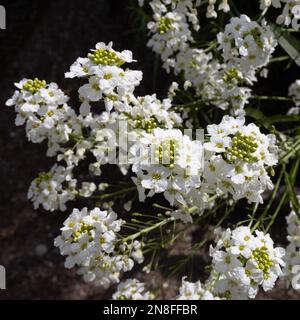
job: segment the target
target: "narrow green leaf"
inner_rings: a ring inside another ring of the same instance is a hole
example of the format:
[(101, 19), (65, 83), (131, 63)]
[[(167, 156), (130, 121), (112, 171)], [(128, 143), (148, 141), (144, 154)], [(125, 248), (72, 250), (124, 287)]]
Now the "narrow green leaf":
[(269, 118), (264, 115), (263, 112), (258, 109), (249, 107), (245, 109), (246, 113), (246, 115), (256, 120), (256, 121), (267, 129), (270, 130), (271, 128), (271, 123), (269, 122)]
[(280, 114), (272, 116), (266, 116), (261, 110), (253, 108), (246, 108), (246, 114), (250, 117), (254, 119), (259, 123), (265, 127), (265, 128), (270, 129), (272, 125), (276, 123), (289, 122), (300, 122), (300, 116), (298, 115), (290, 115)]
[(292, 35), (287, 31), (284, 30), (280, 27), (273, 23), (270, 23), (276, 38), (281, 47), (282, 47), (298, 66), (300, 66), (300, 41)]

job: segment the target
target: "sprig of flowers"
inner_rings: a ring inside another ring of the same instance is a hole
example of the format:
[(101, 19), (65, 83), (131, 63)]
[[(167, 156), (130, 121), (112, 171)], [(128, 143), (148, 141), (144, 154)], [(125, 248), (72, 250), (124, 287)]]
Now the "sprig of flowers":
[(255, 298), (260, 286), (266, 291), (270, 290), (274, 287), (275, 282), (282, 273), (281, 268), (284, 264), (283, 258), (285, 253), (284, 248), (275, 248), (272, 240), (269, 235), (257, 230), (253, 235), (249, 227), (239, 227), (233, 230), (228, 229), (224, 231), (217, 230), (217, 239), (216, 246), (210, 248), (210, 254), (213, 259), (212, 266), (213, 270), (210, 278), (208, 282), (213, 284), (213, 292), (221, 297), (237, 300), (242, 299)]
[(64, 223), (64, 227), (61, 228), (62, 234), (55, 239), (54, 243), (59, 249), (61, 254), (67, 256), (65, 263), (65, 267), (70, 268), (74, 267), (75, 265), (79, 267), (78, 273), (83, 275), (84, 279), (89, 282), (93, 281), (97, 285), (107, 287), (112, 283), (119, 282), (120, 274), (132, 269), (135, 261), (139, 263), (143, 262), (143, 257), (140, 250), (140, 245), (137, 241), (131, 244), (122, 243), (118, 242), (118, 235), (124, 222), (123, 220), (117, 218), (117, 214), (110, 210), (102, 211), (98, 208), (89, 211), (86, 207), (81, 210), (75, 209)]

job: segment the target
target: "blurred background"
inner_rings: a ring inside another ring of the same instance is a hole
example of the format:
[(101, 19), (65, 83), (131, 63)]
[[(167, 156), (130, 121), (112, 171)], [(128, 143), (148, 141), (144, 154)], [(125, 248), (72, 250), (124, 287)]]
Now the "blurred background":
[[(0, 290), (0, 299), (109, 299), (115, 288), (103, 290), (84, 283), (80, 277), (76, 275), (76, 270), (66, 270), (63, 265), (64, 259), (53, 245), (53, 239), (59, 233), (59, 229), (67, 214), (58, 212), (47, 213), (42, 210), (34, 211), (31, 203), (27, 199), (27, 191), (31, 182), (39, 172), (49, 170), (54, 160), (45, 157), (46, 147), (42, 144), (32, 144), (27, 141), (23, 127), (14, 127), (15, 114), (13, 110), (5, 106), (5, 102), (14, 92), (13, 83), (25, 77), (30, 78), (36, 76), (49, 82), (57, 82), (63, 90), (76, 92), (77, 88), (73, 81), (64, 79), (64, 74), (77, 57), (84, 56), (98, 42), (114, 41), (114, 48), (118, 50), (128, 49), (132, 51), (137, 62), (133, 67), (144, 72), (144, 79), (137, 91), (138, 94), (157, 93), (162, 96), (172, 80), (160, 67), (159, 61), (146, 46), (147, 34), (137, 19), (136, 9), (131, 8), (136, 1), (104, 0), (54, 0), (50, 1), (38, 0), (11, 0), (0, 2), (6, 8), (7, 18), (7, 30), (0, 30), (0, 68), (1, 72), (0, 85), (0, 240), (0, 265), (5, 266), (7, 274), (7, 290)], [(261, 298), (300, 298), (292, 292), (285, 289), (282, 283), (273, 293)], [(275, 72), (274, 84), (278, 89), (278, 95), (285, 94), (286, 87), (292, 79), (286, 85), (277, 81), (282, 75)], [(171, 281), (163, 297), (176, 296), (176, 290)], [(149, 281), (162, 282), (162, 275), (158, 272), (147, 275)], [(178, 248), (179, 252), (185, 248)]]

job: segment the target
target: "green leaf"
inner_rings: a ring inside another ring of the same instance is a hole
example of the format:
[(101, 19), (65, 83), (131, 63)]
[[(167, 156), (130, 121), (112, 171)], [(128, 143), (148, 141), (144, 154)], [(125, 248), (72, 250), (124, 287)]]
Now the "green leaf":
[(287, 31), (283, 30), (282, 28), (278, 26), (273, 23), (270, 23), (272, 29), (278, 42), (280, 45), (287, 53), (293, 60), (299, 67), (300, 65), (300, 41), (292, 35)]
[(276, 123), (289, 122), (300, 122), (300, 116), (298, 115), (290, 115), (280, 114), (272, 116), (266, 116), (261, 110), (254, 108), (249, 107), (251, 108), (246, 108), (246, 112), (247, 116), (251, 117), (266, 128), (271, 130), (271, 126)]
[(285, 122), (300, 122), (300, 116), (298, 115), (285, 115), (279, 114), (274, 116), (268, 117), (269, 121), (269, 123), (274, 124), (274, 123)]
[(264, 115), (263, 112), (258, 109), (249, 107), (245, 109), (246, 113), (246, 115), (254, 119), (260, 124), (266, 128), (266, 129), (271, 130), (271, 123), (269, 122), (269, 118)]

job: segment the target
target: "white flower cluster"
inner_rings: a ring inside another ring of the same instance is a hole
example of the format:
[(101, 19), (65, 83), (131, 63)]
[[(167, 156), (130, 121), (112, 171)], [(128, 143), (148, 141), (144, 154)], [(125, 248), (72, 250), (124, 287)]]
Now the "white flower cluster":
[(285, 253), (285, 249), (278, 247), (274, 248), (273, 242), (269, 235), (257, 230), (253, 235), (249, 227), (239, 227), (231, 231), (230, 228), (223, 232), (217, 231), (218, 236), (216, 246), (210, 248), (210, 254), (213, 259), (212, 265), (213, 271), (208, 281), (209, 285), (213, 286), (213, 293), (223, 298), (237, 300), (250, 298), (251, 299), (255, 298), (260, 287), (265, 291), (269, 291), (273, 288), (278, 277), (282, 275), (281, 266), (284, 265), (283, 257)]
[[(183, 74), (186, 88), (191, 86), (195, 89), (197, 97), (201, 98), (204, 104), (210, 104), (224, 110), (229, 109), (231, 114), (235, 116), (244, 116), (244, 107), (248, 102), (251, 95), (250, 87), (257, 79), (255, 75), (256, 71), (267, 64), (276, 45), (273, 34), (264, 21), (261, 25), (244, 15), (239, 18), (232, 18), (229, 24), (227, 24), (224, 33), (218, 33), (219, 48), (223, 51), (224, 64), (213, 58), (212, 54), (200, 49), (193, 47), (194, 39), (188, 25), (186, 17), (192, 7), (197, 8), (201, 3), (190, 1), (160, 1), (150, 1), (150, 5), (153, 11), (153, 17), (155, 21), (150, 22), (148, 26), (152, 35), (148, 43), (152, 50), (160, 55), (163, 62), (163, 67), (169, 72), (170, 68), (174, 69), (175, 74)], [(216, 0), (210, 0), (207, 11), (207, 17), (217, 17), (215, 9)], [(218, 1), (218, 9), (227, 12), (229, 8), (228, 1)], [(179, 20), (183, 25), (179, 26)], [(198, 23), (196, 29), (200, 29)]]
[(118, 109), (121, 114), (118, 119), (125, 120), (128, 122), (128, 128), (130, 137), (130, 141), (135, 142), (134, 136), (138, 136), (143, 132), (151, 133), (155, 128), (164, 128), (169, 129), (181, 126), (182, 122), (180, 115), (172, 110), (172, 100), (168, 98), (161, 101), (157, 99), (156, 94), (139, 97), (131, 96), (130, 100), (126, 101), (127, 102), (121, 101), (116, 103)]
[(296, 80), (295, 82), (290, 85), (288, 92), (289, 96), (292, 98), (295, 105), (295, 106), (289, 109), (288, 114), (293, 115), (299, 115), (300, 113), (300, 80)]
[[(131, 51), (125, 50), (121, 52), (115, 51), (112, 47), (112, 42), (107, 45), (103, 43), (98, 43), (95, 50), (90, 53), (87, 58), (79, 58), (71, 67), (70, 72), (66, 73), (66, 77), (83, 77), (88, 79), (89, 83), (82, 86), (79, 90), (79, 96), (82, 103), (80, 110), (81, 116), (78, 118), (85, 117), (81, 121), (90, 133), (88, 138), (85, 138), (83, 143), (77, 143), (76, 148), (79, 149), (79, 156), (75, 155), (69, 149), (63, 158), (67, 161), (70, 160), (72, 164), (82, 157), (88, 150), (92, 153), (96, 161), (90, 165), (90, 170), (96, 175), (101, 175), (101, 166), (111, 161), (107, 152), (110, 149), (122, 148), (115, 139), (121, 131), (125, 139), (129, 136), (129, 141), (134, 142), (141, 132), (151, 132), (154, 128), (159, 127), (171, 128), (180, 125), (182, 120), (178, 114), (171, 110), (171, 99), (165, 99), (161, 101), (154, 95), (149, 95), (141, 97), (136, 97), (133, 92), (136, 85), (138, 85), (142, 78), (142, 72), (122, 69), (122, 65), (133, 61)], [(97, 115), (93, 114), (91, 106), (91, 102), (103, 101), (107, 110)], [(118, 164), (123, 173), (127, 173), (127, 165)], [(119, 126), (122, 121), (127, 124), (125, 128)]]
[(46, 139), (55, 140), (56, 136), (65, 141), (68, 139), (68, 132), (63, 128), (66, 119), (73, 116), (73, 112), (67, 104), (66, 104), (69, 98), (58, 88), (57, 84), (53, 83), (47, 84), (44, 80), (34, 79), (24, 79), (14, 85), (19, 89), (14, 92), (12, 97), (6, 103), (7, 106), (15, 106), (15, 110), (17, 114), (15, 123), (18, 126), (26, 124), (26, 134), (29, 140), (34, 143), (39, 143)]
[[(6, 105), (16, 107), (18, 125), (26, 123), (26, 132), (29, 139), (34, 142), (48, 141), (48, 156), (56, 156), (57, 162), (48, 173), (41, 173), (31, 184), (28, 195), (37, 209), (40, 205), (46, 210), (66, 210), (66, 203), (78, 197), (91, 197), (97, 190), (103, 192), (105, 188), (103, 183), (98, 186), (95, 182), (79, 181), (74, 177), (77, 167), (85, 158), (92, 176), (100, 176), (104, 165), (117, 163), (123, 174), (130, 173), (139, 193), (140, 201), (161, 193), (174, 209), (170, 216), (186, 223), (193, 221), (192, 216), (214, 206), (214, 199), (221, 197), (231, 197), (235, 200), (244, 198), (251, 202), (262, 202), (262, 192), (273, 187), (268, 173), (277, 162), (277, 149), (274, 136), (262, 134), (255, 124), (246, 125), (243, 117), (224, 116), (220, 124), (209, 125), (207, 139), (193, 140), (191, 131), (182, 131), (183, 116), (173, 110), (171, 102), (178, 85), (172, 85), (167, 99), (159, 100), (155, 94), (138, 97), (133, 92), (142, 79), (142, 72), (123, 68), (123, 64), (133, 62), (132, 53), (127, 50), (120, 52), (114, 50), (111, 44), (98, 43), (86, 58), (78, 58), (65, 75), (71, 78), (78, 77), (88, 81), (78, 89), (81, 104), (79, 114), (66, 104), (68, 99), (55, 83), (48, 84), (38, 79), (29, 80), (25, 79), (16, 85), (18, 89)], [(184, 75), (187, 87), (191, 84), (194, 88), (197, 96), (222, 109), (230, 109), (232, 113), (240, 115), (251, 94), (250, 89), (242, 85), (255, 82), (255, 70), (265, 64), (272, 51), (265, 25), (261, 26), (242, 17), (238, 18), (242, 25), (236, 29), (237, 21), (232, 21), (225, 29), (230, 45), (234, 42), (237, 49), (243, 47), (250, 52), (257, 45), (261, 50), (259, 59), (246, 68), (244, 51), (226, 59), (226, 64), (221, 64), (209, 53), (201, 49), (191, 49), (188, 44), (193, 41), (189, 27), (190, 23), (197, 30), (196, 5), (193, 1), (155, 0), (150, 3), (156, 13), (153, 28), (153, 45), (167, 45), (160, 48), (166, 65), (174, 67), (175, 73)], [(119, 282), (121, 274), (132, 269), (135, 263), (143, 263), (142, 244), (136, 240), (140, 235), (121, 237), (120, 232), (124, 222), (110, 209), (103, 211), (97, 208), (90, 211), (86, 208), (81, 210), (75, 209), (65, 222), (60, 236), (55, 239), (55, 244), (66, 258), (65, 263), (66, 268), (79, 267), (78, 272), (86, 280), (105, 287)], [(207, 284), (193, 283), (183, 280), (178, 299), (213, 299), (255, 296), (260, 285), (266, 290), (272, 287), (280, 272), (282, 251), (274, 248), (270, 238), (257, 231), (254, 237), (248, 228), (239, 228), (221, 235), (216, 247), (211, 249), (214, 270)], [(129, 279), (118, 287), (114, 299), (150, 299), (154, 296), (145, 289), (145, 285), (134, 279)], [(126, 157), (125, 161), (111, 162), (113, 155), (121, 156), (124, 150)], [(290, 95), (297, 101), (297, 86), (290, 88)], [(131, 200), (123, 206), (130, 211)], [(229, 49), (224, 47), (224, 55), (229, 54)], [(263, 48), (259, 47), (258, 38), (262, 41)], [(245, 41), (256, 42), (247, 46)], [(226, 1), (222, 1), (223, 5), (226, 11)], [(216, 3), (210, 0), (210, 7)], [(240, 19), (246, 19), (244, 25)]]
[(263, 203), (262, 193), (267, 189), (272, 189), (273, 185), (268, 172), (277, 162), (277, 148), (275, 144), (275, 136), (262, 134), (255, 124), (245, 124), (245, 119), (241, 117), (235, 118), (228, 116), (224, 116), (220, 124), (209, 125), (207, 128), (209, 140), (203, 144), (201, 140), (194, 140), (177, 129), (167, 129), (156, 128), (150, 133), (144, 133), (140, 136), (139, 141), (130, 148), (130, 160), (132, 164), (132, 170), (137, 176), (132, 178), (138, 188), (140, 201), (144, 201), (146, 197), (151, 197), (155, 194), (162, 193), (167, 201), (173, 206), (178, 208), (171, 213), (173, 217), (186, 223), (193, 222), (192, 215), (201, 214), (204, 210), (214, 205), (210, 198), (217, 196), (222, 197), (231, 195), (235, 201), (244, 198), (250, 202)]
[(136, 86), (138, 86), (142, 78), (142, 72), (128, 69), (124, 70), (121, 66), (127, 63), (133, 62), (131, 51), (127, 50), (120, 52), (115, 51), (112, 47), (112, 41), (107, 45), (101, 42), (101, 43), (96, 44), (96, 48), (89, 53), (87, 58), (78, 58), (75, 63), (71, 66), (70, 71), (64, 75), (68, 78), (72, 78), (76, 77), (83, 78), (88, 78), (88, 83), (79, 88), (79, 96), (82, 103), (80, 111), (82, 115), (87, 115), (90, 111), (90, 102), (97, 102), (103, 99), (107, 110), (108, 111), (112, 110), (115, 101), (119, 101), (127, 95), (133, 92)]
[(80, 267), (78, 273), (83, 275), (85, 280), (89, 282), (93, 281), (97, 285), (107, 287), (112, 283), (118, 283), (121, 273), (132, 269), (134, 265), (134, 261), (140, 263), (144, 260), (140, 248), (140, 243), (136, 242), (130, 245), (124, 244), (118, 244), (118, 234), (124, 221), (117, 219), (117, 215), (112, 211), (102, 211), (98, 208), (88, 211), (87, 207), (80, 210), (74, 209), (72, 213), (64, 223), (64, 227), (61, 228), (62, 234), (56, 238), (54, 243), (60, 250), (61, 254), (67, 256), (65, 263), (65, 268)]
[(276, 23), (281, 24), (287, 26), (291, 25), (292, 28), (298, 31), (300, 27), (300, 25), (298, 21), (300, 18), (300, 1), (298, 0), (261, 0), (261, 9), (264, 9), (269, 7), (272, 6), (276, 8), (280, 8), (283, 7), (283, 11), (282, 12), (277, 18)]
[(273, 185), (267, 171), (268, 167), (274, 166), (277, 162), (277, 148), (275, 145), (275, 135), (263, 135), (257, 126), (253, 123), (245, 125), (245, 118), (235, 118), (228, 116), (224, 116), (220, 124), (208, 125), (209, 142), (205, 143), (204, 147), (207, 153), (204, 174), (204, 179), (213, 190), (218, 193), (232, 194), (234, 199), (246, 198), (250, 202), (263, 202), (261, 195), (266, 189), (272, 189)]
[(17, 113), (16, 124), (18, 126), (25, 124), (26, 134), (29, 140), (34, 143), (40, 143), (46, 139), (48, 143), (47, 156), (54, 156), (59, 152), (64, 150), (63, 145), (70, 141), (72, 135), (81, 135), (84, 126), (83, 119), (79, 118), (73, 109), (67, 105), (68, 97), (58, 87), (56, 83), (47, 84), (46, 81), (35, 78), (33, 79), (25, 79), (15, 84), (18, 89), (14, 93), (12, 97), (6, 103), (7, 106), (14, 106)]
[(201, 173), (203, 169), (203, 147), (200, 141), (194, 141), (187, 135), (183, 135), (181, 131), (177, 129), (164, 130), (160, 128), (155, 128), (151, 134), (145, 133), (140, 139), (140, 141), (133, 146), (130, 151), (132, 158), (132, 171), (138, 175), (134, 180), (138, 187), (140, 194), (140, 200), (144, 200), (145, 196), (144, 191), (149, 190), (147, 196), (150, 197), (157, 193), (163, 193), (165, 197), (171, 205), (177, 204), (185, 204), (184, 195), (192, 189), (200, 186), (201, 182)]
[(264, 21), (260, 26), (256, 21), (252, 21), (247, 15), (242, 15), (239, 17), (235, 17), (231, 18), (230, 23), (225, 26), (225, 31), (218, 34), (219, 49), (222, 50), (222, 54), (225, 62), (246, 74), (247, 74), (249, 70), (260, 68), (266, 65), (275, 49), (277, 43), (271, 30)]
[[(265, 291), (270, 291), (274, 286), (278, 278), (283, 275), (282, 268), (285, 264), (284, 260), (285, 250), (279, 247), (275, 247), (270, 235), (256, 230), (254, 235), (249, 227), (242, 226), (232, 230), (223, 230), (220, 228), (215, 229), (216, 239), (216, 246), (210, 246), (210, 255), (212, 259), (211, 272), (210, 276), (203, 285), (200, 281), (192, 282), (186, 281), (186, 277), (182, 277), (182, 282), (175, 300), (241, 300), (254, 299), (261, 287)], [(147, 300), (152, 299), (155, 297), (146, 290), (144, 284), (135, 279), (129, 279), (119, 285), (117, 292), (113, 295), (113, 299), (120, 299)], [(297, 230), (297, 234), (299, 234), (299, 219), (298, 217)]]
[(150, 292), (146, 290), (145, 285), (145, 284), (136, 279), (127, 279), (119, 284), (117, 288), (117, 291), (112, 295), (113, 300), (152, 300), (154, 299), (154, 295)]
[(200, 96), (211, 104), (223, 110), (230, 110), (230, 113), (235, 116), (241, 116), (245, 115), (244, 107), (248, 103), (252, 93), (250, 88), (244, 85), (251, 85), (256, 79), (253, 72), (250, 72), (246, 75), (234, 67), (229, 67), (226, 65), (219, 65), (219, 69), (215, 70), (215, 72), (210, 73), (210, 77), (205, 85), (199, 93)]
[(206, 53), (203, 49), (190, 48), (187, 50), (179, 52), (176, 58), (176, 63), (174, 67), (175, 74), (183, 73), (186, 83), (190, 83), (195, 90), (197, 97), (201, 97), (204, 104), (211, 104), (223, 110), (229, 109), (232, 115), (239, 116), (244, 115), (244, 107), (248, 102), (251, 95), (251, 89), (243, 85), (250, 85), (257, 80), (253, 71), (248, 71), (246, 75), (235, 67), (220, 63), (214, 59), (211, 53)]
[(153, 17), (154, 21), (149, 22), (148, 25), (149, 32), (152, 36), (148, 42), (148, 46), (152, 48), (152, 50), (160, 55), (164, 63), (164, 67), (168, 70), (176, 63), (175, 57), (176, 53), (186, 50), (193, 41), (192, 33), (189, 25), (192, 24), (192, 28), (197, 31), (200, 28), (197, 16), (197, 6), (199, 5), (198, 1), (186, 0), (182, 1), (174, 0), (154, 0), (149, 2), (149, 4), (153, 11)]
[[(287, 225), (287, 234), (288, 232), (287, 240), (290, 242), (286, 248), (286, 254), (284, 258), (285, 263), (286, 263), (285, 267), (283, 271), (284, 277), (288, 284), (291, 284), (295, 276), (300, 273), (300, 219), (299, 214), (294, 211), (290, 211), (292, 212), (286, 217)], [(300, 283), (293, 283), (293, 288), (296, 290), (300, 290)], [(300, 200), (300, 196), (298, 196), (299, 201)]]
[(204, 84), (208, 83), (213, 74), (218, 71), (219, 65), (216, 61), (212, 61), (212, 54), (210, 53), (206, 54), (204, 50), (195, 48), (188, 48), (190, 49), (179, 52), (176, 59), (176, 65), (174, 66), (174, 70), (175, 74), (183, 73), (184, 79), (192, 84), (196, 88), (198, 95), (203, 89)]
[[(20, 125), (26, 123), (26, 132), (29, 139), (34, 142), (41, 142), (46, 139), (48, 143), (47, 156), (57, 156), (57, 162), (65, 162), (66, 167), (61, 165), (52, 169), (49, 174), (44, 174), (40, 176), (33, 182), (28, 195), (33, 201), (36, 209), (40, 204), (47, 210), (66, 209), (65, 202), (74, 199), (76, 194), (89, 198), (98, 187), (93, 183), (83, 182), (80, 189), (76, 191), (76, 181), (72, 176), (72, 170), (91, 154), (89, 168), (90, 172), (97, 176), (101, 175), (101, 167), (108, 163), (116, 163), (116, 159), (112, 159), (123, 146), (119, 144), (118, 138), (120, 134), (132, 145), (141, 134), (145, 132), (149, 133), (155, 128), (171, 128), (180, 126), (182, 121), (180, 115), (172, 110), (171, 99), (158, 100), (155, 94), (137, 97), (133, 94), (134, 89), (139, 83), (142, 78), (142, 72), (120, 68), (125, 64), (133, 61), (131, 51), (125, 50), (121, 52), (115, 51), (111, 44), (98, 43), (95, 50), (91, 51), (86, 58), (78, 58), (65, 75), (70, 78), (78, 77), (86, 79), (88, 83), (79, 88), (79, 97), (81, 101), (80, 113), (78, 116), (72, 108), (67, 105), (68, 97), (53, 83), (47, 85), (45, 81), (37, 79), (29, 80), (25, 79), (16, 85), (18, 89), (7, 103), (8, 107), (14, 105), (17, 112), (16, 124)], [(128, 169), (127, 153), (125, 160), (118, 163), (122, 173), (126, 174)], [(99, 101), (105, 105), (105, 110), (99, 110)], [(90, 104), (98, 102), (97, 110)], [(127, 125), (121, 128), (120, 122)]]
[(220, 298), (216, 296), (216, 297), (208, 290), (203, 287), (200, 281), (194, 282), (195, 283), (186, 281), (184, 276), (181, 286), (179, 289), (179, 294), (176, 298), (176, 300), (220, 300)]
[(33, 180), (30, 186), (28, 193), (28, 198), (32, 200), (35, 209), (41, 206), (48, 211), (52, 211), (56, 210), (65, 211), (66, 209), (66, 202), (72, 200), (76, 197), (77, 193), (76, 188), (77, 180), (73, 178), (72, 171), (68, 168), (55, 164), (49, 172), (43, 172), (39, 174), (37, 178)]

